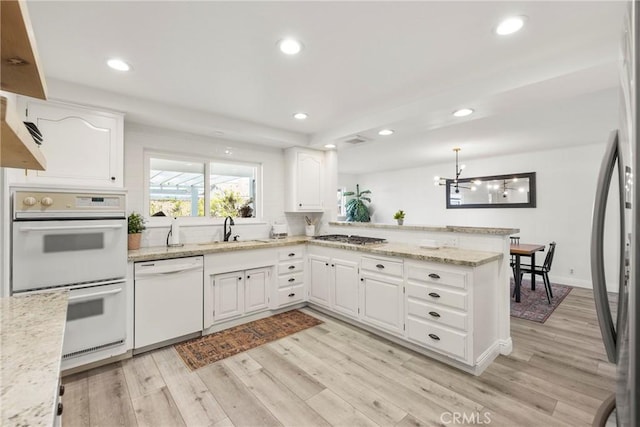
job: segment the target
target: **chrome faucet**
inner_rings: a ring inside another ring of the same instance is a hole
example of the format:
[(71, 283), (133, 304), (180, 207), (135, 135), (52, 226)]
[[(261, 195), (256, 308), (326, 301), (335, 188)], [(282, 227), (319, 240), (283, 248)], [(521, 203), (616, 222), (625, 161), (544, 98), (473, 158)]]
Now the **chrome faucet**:
[[(229, 216), (225, 218), (224, 225), (224, 236), (223, 241), (229, 241), (229, 239), (232, 233), (231, 226), (235, 225), (232, 217)], [(227, 229), (227, 223), (228, 219), (230, 222), (228, 232)]]

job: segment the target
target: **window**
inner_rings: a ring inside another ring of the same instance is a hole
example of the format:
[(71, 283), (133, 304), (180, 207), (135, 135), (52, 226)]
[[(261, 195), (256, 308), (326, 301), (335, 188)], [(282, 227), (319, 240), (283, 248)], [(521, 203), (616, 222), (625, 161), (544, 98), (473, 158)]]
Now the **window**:
[(256, 218), (259, 196), (257, 192), (260, 165), (246, 163), (219, 161), (204, 162), (200, 159), (178, 159), (151, 154), (148, 158), (148, 172), (149, 216), (194, 217), (224, 218), (228, 216), (236, 218)]

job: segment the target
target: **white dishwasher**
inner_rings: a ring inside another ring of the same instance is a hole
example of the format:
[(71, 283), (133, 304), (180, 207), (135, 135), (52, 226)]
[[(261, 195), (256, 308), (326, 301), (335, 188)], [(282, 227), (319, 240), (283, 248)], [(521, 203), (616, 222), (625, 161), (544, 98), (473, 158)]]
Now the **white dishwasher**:
[(134, 263), (134, 353), (139, 353), (159, 346), (168, 344), (186, 336), (201, 332), (203, 328), (203, 256), (152, 261)]

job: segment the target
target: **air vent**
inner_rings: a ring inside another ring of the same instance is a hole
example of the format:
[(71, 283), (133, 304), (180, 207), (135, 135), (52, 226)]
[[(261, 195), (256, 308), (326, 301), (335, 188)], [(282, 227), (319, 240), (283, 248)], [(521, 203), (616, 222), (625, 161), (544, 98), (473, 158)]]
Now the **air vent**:
[(366, 138), (360, 135), (357, 135), (350, 137), (344, 141), (345, 143), (352, 144), (360, 144), (368, 141), (369, 139)]

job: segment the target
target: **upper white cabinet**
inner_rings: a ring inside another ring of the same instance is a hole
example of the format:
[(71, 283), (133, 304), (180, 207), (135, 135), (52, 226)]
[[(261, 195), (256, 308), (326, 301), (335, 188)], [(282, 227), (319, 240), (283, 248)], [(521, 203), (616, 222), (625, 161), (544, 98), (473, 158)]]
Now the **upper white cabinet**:
[(323, 195), (324, 187), (323, 183), (324, 175), (324, 152), (296, 147), (285, 149), (286, 176), (285, 207), (286, 212), (318, 212), (323, 211)]
[(25, 179), (28, 182), (48, 184), (63, 184), (93, 187), (123, 187), (123, 115), (100, 112), (63, 104), (30, 100), (25, 105), (25, 120), (36, 124), (43, 136), (43, 141), (40, 148), (47, 161), (46, 171), (39, 171), (28, 174)]

